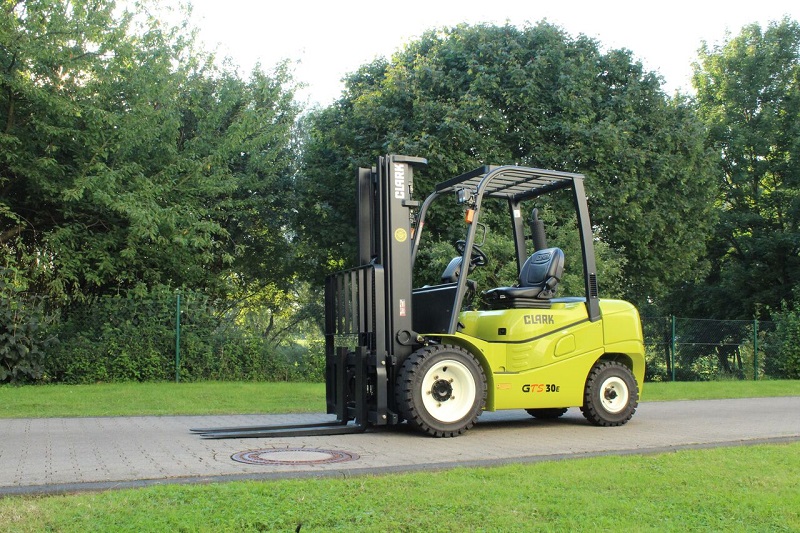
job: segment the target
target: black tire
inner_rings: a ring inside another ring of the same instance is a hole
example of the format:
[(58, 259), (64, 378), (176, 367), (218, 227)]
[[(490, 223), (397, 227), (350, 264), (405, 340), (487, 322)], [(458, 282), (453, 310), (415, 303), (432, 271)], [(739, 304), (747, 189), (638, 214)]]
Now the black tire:
[(473, 355), (460, 347), (448, 345), (435, 345), (419, 349), (409, 356), (401, 367), (396, 388), (396, 398), (401, 416), (418, 429), (434, 437), (453, 437), (461, 434), (473, 426), (483, 409), (487, 395), (486, 378), (482, 368)]
[(635, 412), (638, 405), (639, 392), (638, 386), (632, 373), (628, 367), (616, 362), (604, 361), (596, 364), (591, 370), (587, 378), (584, 393), (584, 403), (581, 410), (586, 419), (594, 425), (606, 427), (623, 425), (629, 421)]
[(532, 416), (538, 419), (547, 420), (554, 420), (559, 418), (567, 412), (568, 408), (540, 408), (536, 409), (526, 409), (526, 412)]

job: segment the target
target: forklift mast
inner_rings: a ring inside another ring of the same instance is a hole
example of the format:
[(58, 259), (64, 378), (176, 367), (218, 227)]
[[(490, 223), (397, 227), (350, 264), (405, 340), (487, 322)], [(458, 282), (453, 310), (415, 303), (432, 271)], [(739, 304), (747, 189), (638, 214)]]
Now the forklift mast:
[(359, 265), (378, 265), (383, 267), (384, 285), (383, 312), (386, 338), (384, 344), (394, 358), (394, 363), (400, 363), (412, 350), (411, 345), (415, 340), (412, 333), (412, 291), (411, 246), (413, 235), (414, 210), (420, 206), (419, 202), (413, 200), (413, 172), (414, 166), (427, 164), (427, 159), (400, 155), (379, 156), (376, 168), (358, 168), (358, 235)]

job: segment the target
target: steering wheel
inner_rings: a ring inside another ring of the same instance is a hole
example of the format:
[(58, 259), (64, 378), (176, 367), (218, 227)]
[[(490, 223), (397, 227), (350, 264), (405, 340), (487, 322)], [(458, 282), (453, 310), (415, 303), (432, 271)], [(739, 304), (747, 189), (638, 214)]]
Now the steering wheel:
[[(488, 264), (488, 258), (484, 252), (476, 245), (473, 245), (472, 253), (469, 260), (470, 268), (478, 267), (482, 267)], [(459, 256), (463, 256), (465, 250), (466, 244), (465, 240), (459, 240), (455, 242), (455, 249)]]

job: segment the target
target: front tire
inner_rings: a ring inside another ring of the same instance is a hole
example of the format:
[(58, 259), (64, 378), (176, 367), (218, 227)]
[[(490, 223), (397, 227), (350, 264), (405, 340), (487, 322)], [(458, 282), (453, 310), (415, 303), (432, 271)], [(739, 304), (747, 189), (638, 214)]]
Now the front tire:
[(439, 437), (453, 437), (461, 434), (473, 426), (482, 411), (487, 395), (485, 375), (481, 366), (472, 354), (460, 347), (448, 345), (435, 345), (419, 349), (408, 357), (401, 368), (396, 389), (396, 398), (402, 417), (415, 427), (432, 436)]
[(638, 387), (632, 372), (625, 366), (619, 363), (607, 361), (596, 363), (587, 377), (584, 394), (584, 403), (581, 410), (585, 418), (594, 425), (606, 427), (623, 425), (628, 422), (636, 411), (639, 396)]

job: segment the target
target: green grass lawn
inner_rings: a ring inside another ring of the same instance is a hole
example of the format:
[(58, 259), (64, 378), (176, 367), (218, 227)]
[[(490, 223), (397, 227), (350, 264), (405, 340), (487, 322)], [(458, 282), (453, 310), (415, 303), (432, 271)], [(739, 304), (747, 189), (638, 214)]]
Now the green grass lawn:
[(262, 413), (325, 412), (325, 385), (320, 383), (293, 383), (221, 382), (178, 383), (165, 382), (161, 383), (125, 383), (84, 385), (0, 386), (0, 418), (102, 416), (233, 414)]
[(679, 382), (645, 383), (641, 400), (648, 401), (697, 400), (704, 399), (719, 399), (759, 397), (800, 396), (800, 380), (761, 380), (759, 381), (722, 381), (700, 382)]
[[(317, 412), (325, 412), (325, 385), (318, 383), (260, 383), (222, 382), (166, 383), (132, 383), (88, 385), (0, 386), (0, 418), (40, 417), (163, 415), (182, 414), (190, 415), (215, 414)], [(645, 383), (641, 401), (654, 401), (800, 395), (800, 381), (783, 380), (779, 381), (741, 381), (670, 383)]]
[[(335, 479), (331, 478), (195, 485), (170, 485), (128, 490), (41, 497), (11, 497), (0, 500), (0, 529), (7, 531), (294, 531), (302, 523), (302, 531), (638, 531), (800, 531), (800, 443), (697, 450), (642, 456), (612, 456), (521, 465)], [(457, 448), (458, 438), (447, 441)]]

